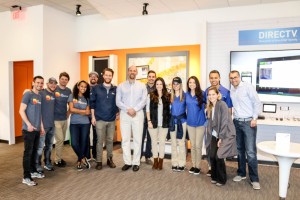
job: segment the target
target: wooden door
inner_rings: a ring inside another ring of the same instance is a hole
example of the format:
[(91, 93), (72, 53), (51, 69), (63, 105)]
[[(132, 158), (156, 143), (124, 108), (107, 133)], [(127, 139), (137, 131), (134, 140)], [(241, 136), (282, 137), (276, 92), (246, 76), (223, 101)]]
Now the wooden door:
[(33, 61), (20, 61), (18, 62), (14, 62), (13, 65), (13, 70), (14, 90), (14, 111), (15, 131), (15, 137), (22, 136), (22, 120), (19, 114), (19, 110), (24, 90), (27, 89), (31, 89), (33, 77)]

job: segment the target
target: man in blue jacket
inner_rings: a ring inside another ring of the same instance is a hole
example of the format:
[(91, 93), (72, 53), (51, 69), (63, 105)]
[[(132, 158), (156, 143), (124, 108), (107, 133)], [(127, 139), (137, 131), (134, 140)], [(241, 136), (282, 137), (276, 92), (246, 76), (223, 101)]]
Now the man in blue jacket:
[(113, 158), (112, 150), (113, 152), (113, 140), (115, 132), (115, 121), (118, 116), (119, 110), (116, 104), (116, 87), (111, 84), (112, 79), (114, 74), (113, 70), (109, 68), (105, 68), (103, 71), (103, 75), (104, 83), (100, 84), (93, 87), (90, 98), (90, 104), (92, 116), (92, 124), (96, 127), (97, 139), (98, 137), (97, 144), (97, 154), (96, 163), (97, 161), (96, 169), (101, 171), (102, 167), (103, 141), (106, 138), (107, 161), (107, 165), (111, 168), (115, 168), (116, 166), (113, 161), (112, 156)]

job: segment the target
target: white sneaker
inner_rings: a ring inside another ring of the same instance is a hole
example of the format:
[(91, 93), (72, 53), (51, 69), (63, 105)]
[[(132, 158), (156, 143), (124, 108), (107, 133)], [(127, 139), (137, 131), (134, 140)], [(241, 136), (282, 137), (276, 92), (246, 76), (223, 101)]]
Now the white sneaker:
[(45, 177), (46, 176), (42, 173), (35, 172), (31, 173), (31, 178), (40, 178), (40, 179)]
[(29, 178), (23, 178), (22, 183), (27, 185), (30, 186), (36, 186), (37, 184), (37, 183)]
[(251, 182), (252, 185), (254, 190), (260, 190), (260, 183), (258, 182)]
[(246, 179), (246, 177), (243, 177), (238, 175), (234, 177), (233, 180), (233, 181), (237, 182), (241, 182), (239, 181)]

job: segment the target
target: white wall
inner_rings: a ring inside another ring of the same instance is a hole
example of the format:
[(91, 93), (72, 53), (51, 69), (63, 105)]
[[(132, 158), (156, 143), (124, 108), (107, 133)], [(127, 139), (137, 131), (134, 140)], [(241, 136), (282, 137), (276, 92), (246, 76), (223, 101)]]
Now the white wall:
[[(77, 51), (81, 52), (83, 51), (104, 50), (128, 48), (166, 46), (184, 45), (193, 44), (201, 44), (201, 67), (205, 70), (207, 60), (206, 51), (207, 47), (206, 43), (207, 37), (207, 24), (217, 22), (240, 21), (262, 19), (269, 19), (300, 16), (300, 1), (292, 2), (270, 4), (241, 7), (236, 7), (186, 12), (157, 15), (152, 15), (106, 21), (99, 15), (86, 16), (78, 18), (77, 29)], [(201, 84), (206, 86), (206, 72), (202, 70)]]
[(0, 27), (6, 27), (1, 29), (0, 46), (0, 72), (1, 76), (0, 80), (1, 88), (1, 92), (5, 98), (0, 99), (0, 121), (2, 125), (0, 127), (0, 139), (9, 141), (10, 145), (15, 142), (14, 131), (13, 84), (13, 74), (11, 62), (15, 61), (34, 60), (34, 75), (42, 75), (46, 79), (52, 76), (58, 78), (58, 74), (63, 71), (67, 71), (71, 75), (70, 87), (79, 79), (80, 68), (79, 67), (79, 55), (75, 50), (75, 39), (76, 17), (72, 16), (46, 6), (39, 5), (39, 6), (30, 7), (25, 10), (25, 18), (21, 20), (12, 20), (10, 12), (0, 12)]

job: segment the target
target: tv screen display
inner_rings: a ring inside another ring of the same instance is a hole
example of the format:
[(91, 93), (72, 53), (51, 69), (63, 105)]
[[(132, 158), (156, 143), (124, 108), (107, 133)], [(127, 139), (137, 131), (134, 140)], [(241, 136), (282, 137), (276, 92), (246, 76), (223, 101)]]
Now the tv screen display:
[(300, 50), (276, 50), (272, 51), (232, 51), (230, 54), (231, 66), (231, 70), (236, 70), (240, 72), (242, 81), (246, 81), (252, 83), (256, 89), (259, 95), (260, 100), (264, 102), (300, 102), (300, 82), (299, 78), (300, 66)]

